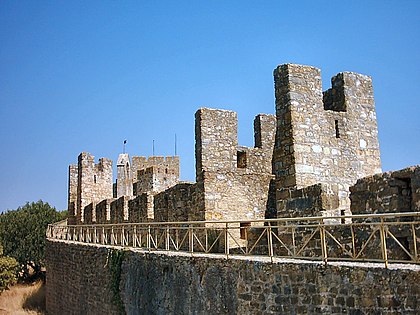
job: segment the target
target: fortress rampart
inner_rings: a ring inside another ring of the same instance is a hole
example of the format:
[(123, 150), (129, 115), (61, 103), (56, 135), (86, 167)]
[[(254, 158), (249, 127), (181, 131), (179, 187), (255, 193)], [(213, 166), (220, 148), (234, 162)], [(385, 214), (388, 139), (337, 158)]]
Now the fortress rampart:
[[(418, 269), (387, 269), (371, 264), (359, 265), (351, 264), (324, 265), (320, 263), (283, 261), (274, 263), (252, 258), (245, 259), (228, 259), (213, 257), (196, 257), (125, 251), (121, 267), (121, 279), (118, 286), (123, 308), (127, 314), (306, 314), (380, 314), (415, 314), (420, 312), (420, 274)], [(120, 310), (115, 301), (115, 292), (111, 288), (116, 284), (111, 267), (111, 248), (81, 245), (50, 241), (47, 244), (46, 254), (48, 265), (46, 300), (48, 313), (56, 314), (119, 314)]]
[[(342, 72), (331, 78), (332, 87), (323, 93), (320, 70), (314, 67), (291, 64), (278, 66), (274, 71), (276, 115), (261, 114), (256, 116), (254, 122), (255, 146), (251, 148), (239, 146), (237, 135), (237, 114), (231, 111), (205, 108), (198, 109), (195, 116), (195, 127), (196, 183), (180, 183), (179, 157), (145, 157), (135, 156), (131, 159), (127, 153), (120, 154), (117, 161), (117, 179), (111, 194), (112, 163), (105, 158), (95, 165), (91, 154), (81, 153), (78, 166), (71, 165), (69, 169), (69, 223), (130, 222), (201, 220), (253, 220), (257, 219), (324, 215), (329, 216), (350, 215), (356, 206), (350, 203), (350, 188), (360, 179), (381, 173), (381, 166), (375, 108), (371, 77), (351, 72)], [(109, 212), (118, 212), (96, 218), (98, 204), (104, 199), (110, 200)], [(377, 209), (371, 209), (372, 212), (381, 212), (381, 206)], [(414, 201), (413, 210), (420, 208)]]
[[(112, 161), (102, 158), (96, 165), (93, 156), (84, 152), (79, 155), (78, 164), (69, 166), (68, 225), (80, 225), (58, 230), (55, 238), (67, 241), (48, 240), (47, 248), (48, 271), (47, 308), (53, 314), (69, 313), (116, 314), (123, 308), (129, 314), (243, 314), (314, 313), (420, 313), (418, 214), (375, 216), (371, 213), (420, 212), (420, 165), (382, 174), (375, 109), (371, 77), (344, 71), (331, 78), (332, 88), (322, 92), (321, 71), (314, 67), (285, 63), (274, 70), (276, 115), (258, 114), (254, 121), (254, 147), (239, 146), (237, 134), (237, 113), (226, 110), (202, 108), (195, 113), (195, 131), (196, 183), (180, 182), (179, 157), (131, 157), (123, 152), (117, 159), (117, 182), (112, 183)], [(115, 248), (106, 244), (134, 245), (127, 251), (120, 267), (121, 277), (116, 288), (114, 274), (109, 274)], [(389, 261), (407, 263), (395, 269), (382, 268), (375, 264), (331, 262), (347, 259), (379, 261), (381, 256), (387, 267)], [(100, 231), (89, 224), (109, 224), (113, 223), (147, 223), (119, 225), (119, 234), (114, 234), (114, 225), (102, 225)], [(283, 257), (309, 259), (320, 256), (326, 265), (311, 261), (291, 261)], [(197, 225), (159, 222), (201, 221)], [(84, 239), (97, 245), (73, 244)], [(231, 259), (224, 259), (208, 253), (222, 253)], [(194, 253), (194, 241), (203, 247)], [(171, 251), (174, 247), (189, 254)], [(115, 303), (115, 293), (121, 303)], [(157, 253), (140, 252), (146, 249)]]

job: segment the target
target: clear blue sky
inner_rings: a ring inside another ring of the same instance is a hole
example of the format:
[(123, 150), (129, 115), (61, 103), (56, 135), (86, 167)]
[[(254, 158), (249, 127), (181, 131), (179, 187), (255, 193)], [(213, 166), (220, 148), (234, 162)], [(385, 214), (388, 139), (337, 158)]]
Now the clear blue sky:
[(239, 141), (241, 145), (253, 146), (252, 118), (259, 113), (274, 113), (273, 69), (280, 63), (308, 64), (321, 68), (324, 88), (329, 88), (331, 76), (342, 71), (359, 72), (373, 76), (383, 168), (387, 171), (419, 163), (420, 109), (420, 1), (151, 1), (15, 1), (1, 0), (0, 6), (0, 211), (14, 209), (28, 201), (44, 200), (61, 210), (67, 208), (67, 170), (69, 164), (76, 163), (78, 154), (83, 151), (91, 152), (97, 158), (106, 156), (115, 160), (122, 149), (123, 140), (128, 139), (127, 150), (131, 155), (152, 155), (152, 140), (155, 140), (156, 155), (173, 155), (174, 133), (178, 138), (178, 153), (181, 157), (181, 178), (194, 181), (194, 113), (200, 106), (237, 110), (239, 119)]

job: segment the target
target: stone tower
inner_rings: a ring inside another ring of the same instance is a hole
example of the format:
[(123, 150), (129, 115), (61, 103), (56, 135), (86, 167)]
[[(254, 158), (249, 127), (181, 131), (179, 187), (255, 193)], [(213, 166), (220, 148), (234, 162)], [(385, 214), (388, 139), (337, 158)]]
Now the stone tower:
[(238, 121), (236, 112), (231, 111), (202, 108), (196, 112), (196, 177), (198, 188), (203, 197), (198, 199), (203, 200), (200, 210), (205, 212), (204, 220), (264, 219), (267, 209), (267, 202), (270, 183), (273, 178), (271, 158), (273, 151), (275, 131), (275, 117), (271, 115), (265, 115), (261, 114), (256, 117), (254, 123), (255, 147), (251, 148), (238, 145), (237, 132)]
[[(103, 158), (99, 159), (99, 163), (95, 164), (93, 155), (82, 151), (78, 158), (78, 172), (77, 191), (76, 214), (76, 218), (77, 222), (84, 222), (84, 210), (87, 205), (93, 203), (92, 207), (94, 210), (96, 204), (104, 199), (113, 198), (113, 187), (112, 164), (111, 160)], [(95, 221), (95, 215), (93, 212), (93, 221)]]
[[(323, 93), (320, 70), (314, 67), (291, 64), (284, 64), (274, 70), (277, 124), (276, 140), (273, 158), (273, 166), (277, 181), (277, 203), (279, 216), (318, 214), (318, 210), (324, 213), (328, 209), (332, 215), (348, 212), (350, 208), (349, 189), (360, 178), (381, 172), (380, 156), (377, 132), (376, 117), (371, 77), (351, 72), (338, 73), (332, 80), (332, 88)], [(305, 213), (306, 210), (313, 213)]]
[(122, 196), (133, 196), (133, 185), (132, 174), (129, 155), (127, 153), (119, 154), (117, 162), (117, 180), (116, 185), (117, 195), (116, 197), (118, 198)]

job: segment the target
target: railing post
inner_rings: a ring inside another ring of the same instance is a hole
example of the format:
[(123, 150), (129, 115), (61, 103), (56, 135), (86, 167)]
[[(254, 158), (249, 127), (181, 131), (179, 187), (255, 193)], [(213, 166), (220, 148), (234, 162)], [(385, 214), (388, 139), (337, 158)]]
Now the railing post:
[(112, 225), (111, 230), (111, 245), (114, 245), (115, 236), (114, 233), (114, 228)]
[(125, 246), (126, 242), (125, 231), (124, 226), (122, 226), (121, 231), (121, 240), (122, 242), (121, 241), (122, 244), (120, 245)]
[(147, 239), (147, 243), (146, 243), (148, 251), (152, 250), (151, 249), (151, 239), (150, 241), (151, 235), (151, 228), (149, 224), (148, 228)]
[(273, 262), (273, 244), (271, 228), (271, 222), (268, 222), (267, 231), (268, 249), (269, 253), (270, 261)]
[(204, 224), (205, 238), (205, 253), (208, 253), (208, 233), (207, 228)]
[(355, 234), (354, 232), (353, 219), (352, 222), (350, 226), (351, 230), (352, 242), (353, 251), (352, 249), (353, 257), (355, 259), (357, 255), (356, 246)]
[(293, 257), (297, 256), (296, 255), (296, 247), (295, 232), (295, 228), (296, 230), (295, 226), (292, 226), (292, 239), (293, 253)]
[(192, 225), (190, 224), (188, 228), (189, 238), (189, 250), (192, 256), (194, 248), (193, 243), (193, 234)]
[(385, 264), (385, 268), (388, 268), (388, 258), (387, 254), (386, 237), (386, 233), (384, 224), (383, 217), (381, 217), (380, 232), (381, 244), (382, 256)]
[(169, 233), (170, 229), (169, 231), (169, 226), (167, 226), (166, 231), (166, 250), (169, 251), (170, 245), (170, 237)]
[(417, 247), (417, 238), (415, 228), (414, 229), (414, 224), (411, 224), (413, 236), (413, 248), (414, 252), (415, 262), (417, 262), (419, 257), (418, 258)]
[(135, 227), (134, 225), (133, 232), (133, 247), (136, 247), (137, 237), (136, 225)]
[(228, 228), (228, 224), (226, 221), (225, 226), (225, 253), (227, 260), (229, 257), (230, 250), (229, 245), (229, 239)]
[(325, 233), (325, 228), (324, 223), (322, 218), (320, 221), (320, 238), (321, 244), (322, 258), (325, 264), (327, 264), (327, 249)]

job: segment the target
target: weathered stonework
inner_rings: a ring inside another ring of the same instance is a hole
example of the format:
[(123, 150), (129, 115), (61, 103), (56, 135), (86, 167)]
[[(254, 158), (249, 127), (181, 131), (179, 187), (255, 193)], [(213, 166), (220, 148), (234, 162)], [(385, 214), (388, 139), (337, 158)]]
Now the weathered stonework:
[(279, 194), (276, 200), (280, 201), (279, 216), (290, 216), (295, 209), (282, 209), (282, 189), (301, 189), (318, 183), (325, 184), (323, 193), (338, 197), (338, 207), (326, 208), (321, 210), (349, 210), (349, 188), (360, 178), (381, 172), (380, 158), (377, 131), (376, 119), (371, 78), (364, 75), (348, 72), (338, 74), (332, 80), (332, 88), (323, 93), (320, 70), (314, 67), (289, 64), (278, 66), (274, 72), (277, 120), (277, 135), (273, 159)]
[(154, 206), (154, 195), (150, 193), (144, 193), (135, 197), (135, 198), (128, 201), (128, 208), (129, 216), (128, 222), (148, 222), (153, 220), (154, 216), (153, 212)]
[(69, 165), (68, 192), (68, 224), (72, 225), (76, 224), (76, 214), (77, 198), (78, 176), (78, 165)]
[(110, 207), (110, 223), (119, 223), (128, 222), (129, 220), (129, 201), (133, 198), (129, 196), (123, 196), (111, 202)]
[(356, 184), (350, 188), (351, 194), (351, 209), (352, 213), (357, 214), (385, 213), (394, 212), (411, 212), (420, 211), (420, 166), (414, 166), (399, 171), (387, 172), (382, 174), (378, 174), (358, 180)]
[(195, 206), (191, 198), (192, 194), (192, 190), (195, 189), (195, 185), (191, 183), (180, 183), (165, 191), (160, 193), (155, 196), (154, 201), (155, 221), (159, 222), (176, 221), (191, 221), (190, 214)]
[(96, 223), (98, 224), (102, 224), (111, 223), (111, 204), (115, 199), (111, 198), (113, 199), (105, 199), (96, 205)]
[[(115, 216), (100, 221), (125, 222), (204, 220), (208, 221), (231, 220), (250, 220), (279, 217), (351, 215), (351, 209), (361, 208), (372, 195), (360, 188), (354, 188), (353, 204), (350, 208), (350, 189), (358, 179), (381, 172), (375, 109), (371, 77), (350, 72), (339, 73), (331, 79), (332, 87), (323, 93), (320, 70), (314, 67), (291, 64), (285, 64), (276, 68), (274, 73), (276, 104), (276, 116), (261, 114), (254, 119), (255, 144), (253, 148), (239, 146), (237, 138), (237, 113), (230, 111), (205, 108), (197, 110), (195, 129), (196, 183), (179, 183), (179, 157), (144, 157), (134, 156), (131, 160), (128, 154), (120, 154), (117, 163), (117, 179), (114, 196), (120, 198), (127, 195), (127, 201), (114, 201)], [(84, 221), (84, 208), (91, 203), (98, 203), (105, 198), (110, 198), (110, 180), (112, 173), (110, 161), (102, 159), (95, 167), (91, 154), (81, 153), (78, 167), (69, 166), (69, 223)], [(396, 211), (407, 206), (399, 196), (398, 206), (393, 202), (387, 211)], [(94, 208), (88, 214), (88, 221), (94, 222), (95, 212)], [(419, 203), (419, 197), (414, 193), (410, 206)], [(403, 178), (398, 189), (404, 191), (407, 180)], [(382, 180), (386, 182), (386, 174)]]
[(78, 156), (78, 176), (77, 191), (76, 222), (83, 222), (84, 218), (84, 208), (92, 202), (96, 203), (108, 198), (112, 198), (113, 192), (112, 185), (112, 161), (108, 159), (102, 158), (100, 159), (98, 164), (94, 164), (94, 156), (84, 152)]
[[(125, 251), (121, 271), (120, 294), (125, 312), (129, 314), (311, 314), (416, 314), (420, 312), (420, 272), (413, 267), (404, 269), (389, 269), (374, 267), (370, 265), (324, 265), (320, 263), (288, 262), (271, 263), (261, 261), (228, 259), (213, 257), (194, 257)], [(47, 264), (48, 268), (46, 297), (47, 311), (51, 314), (118, 314), (118, 309), (113, 301), (113, 294), (110, 288), (113, 280), (109, 268), (109, 252), (107, 248), (48, 241), (46, 251)]]
[(130, 159), (128, 154), (124, 153), (119, 155), (117, 162), (117, 170), (116, 193), (116, 198), (120, 198), (122, 196), (133, 196), (133, 184), (132, 173), (130, 163)]
[(255, 148), (250, 148), (238, 146), (237, 139), (237, 116), (235, 112), (202, 108), (196, 112), (196, 172), (197, 182), (203, 182), (204, 194), (205, 220), (212, 220), (259, 219), (265, 218), (270, 182), (274, 178), (272, 174), (271, 159), (274, 144), (275, 128), (275, 117), (271, 115), (261, 115), (257, 116), (254, 123), (255, 141)]

